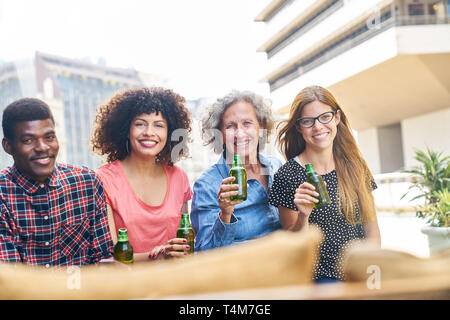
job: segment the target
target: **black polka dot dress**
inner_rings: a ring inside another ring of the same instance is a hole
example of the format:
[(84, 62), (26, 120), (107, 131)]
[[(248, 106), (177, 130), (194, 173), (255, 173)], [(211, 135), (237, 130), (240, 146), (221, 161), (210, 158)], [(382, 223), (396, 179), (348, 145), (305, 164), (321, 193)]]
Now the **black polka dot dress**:
[[(338, 184), (336, 171), (334, 170), (322, 176), (327, 185), (327, 189), (332, 203), (319, 209), (314, 208), (309, 218), (309, 223), (314, 224), (322, 229), (325, 238), (320, 248), (320, 254), (319, 261), (315, 262), (315, 272), (314, 279), (318, 280), (326, 278), (344, 280), (343, 270), (341, 268), (341, 259), (340, 252), (348, 247), (348, 242), (357, 239), (366, 238), (362, 224), (358, 224), (354, 226), (347, 223), (344, 214), (338, 210)], [(306, 180), (306, 171), (300, 163), (297, 156), (284, 164), (277, 172), (274, 176), (274, 180), (269, 195), (269, 203), (277, 207), (283, 207), (297, 211), (298, 210), (293, 201), (296, 189)], [(359, 219), (359, 214), (357, 210), (355, 218)]]

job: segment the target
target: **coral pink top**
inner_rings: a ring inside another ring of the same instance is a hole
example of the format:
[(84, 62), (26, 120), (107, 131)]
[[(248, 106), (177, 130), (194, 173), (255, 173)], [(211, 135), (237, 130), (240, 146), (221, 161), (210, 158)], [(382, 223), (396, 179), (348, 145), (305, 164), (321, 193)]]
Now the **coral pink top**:
[[(97, 171), (98, 175), (103, 183), (107, 202), (111, 207), (113, 211), (113, 215), (117, 234), (119, 228), (127, 228), (129, 240), (133, 248), (135, 253), (145, 253), (149, 252), (156, 246), (166, 244), (169, 239), (175, 238), (181, 217), (181, 209), (183, 204), (191, 199), (192, 195), (192, 191), (186, 174), (180, 167), (163, 165), (167, 176), (167, 189), (164, 201), (160, 206), (151, 206), (143, 202), (136, 194), (131, 187), (119, 160), (100, 167)], [(151, 185), (149, 188), (156, 187)]]

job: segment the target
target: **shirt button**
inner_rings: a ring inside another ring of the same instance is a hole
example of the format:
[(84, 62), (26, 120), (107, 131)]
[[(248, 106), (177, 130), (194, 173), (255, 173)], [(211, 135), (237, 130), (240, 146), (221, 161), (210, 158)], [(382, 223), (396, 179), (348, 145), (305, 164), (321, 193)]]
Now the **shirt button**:
[(44, 216), (44, 220), (48, 220), (48, 216)]
[(48, 264), (46, 264), (45, 267), (48, 268), (51, 266)]
[(40, 184), (40, 187), (43, 188), (45, 187), (45, 184)]
[(45, 245), (49, 245), (49, 242), (45, 242)]

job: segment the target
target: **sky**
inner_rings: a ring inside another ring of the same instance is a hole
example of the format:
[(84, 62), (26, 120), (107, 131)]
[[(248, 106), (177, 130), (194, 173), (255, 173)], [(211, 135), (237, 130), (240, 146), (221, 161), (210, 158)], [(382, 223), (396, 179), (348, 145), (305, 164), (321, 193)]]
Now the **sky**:
[(93, 62), (97, 62), (102, 57), (110, 67), (129, 67), (167, 79), (169, 86), (188, 99), (203, 97), (212, 97), (225, 94), (231, 89), (252, 90), (264, 95), (268, 95), (268, 86), (260, 81), (263, 75), (261, 71), (266, 58), (264, 53), (257, 53), (256, 49), (260, 44), (262, 24), (253, 22), (256, 16), (268, 2), (267, 0), (99, 0), (38, 0), (0, 0), (0, 60), (10, 61), (32, 57), (36, 51), (77, 59), (89, 58)]

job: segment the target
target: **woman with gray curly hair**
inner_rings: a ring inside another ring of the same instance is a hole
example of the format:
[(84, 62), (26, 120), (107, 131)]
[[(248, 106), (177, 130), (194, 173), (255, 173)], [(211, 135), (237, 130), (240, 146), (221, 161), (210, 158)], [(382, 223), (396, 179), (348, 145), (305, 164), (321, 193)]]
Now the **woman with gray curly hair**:
[[(207, 109), (202, 121), (202, 136), (206, 145), (210, 145), (216, 153), (223, 154), (218, 162), (205, 171), (195, 183), (193, 188), (194, 192), (191, 211), (191, 221), (196, 234), (195, 250), (199, 251), (233, 244), (260, 237), (281, 228), (279, 217), (277, 208), (268, 204), (268, 191), (272, 184), (273, 175), (282, 164), (279, 159), (260, 153), (266, 143), (274, 124), (269, 101), (250, 91), (233, 91), (224, 97), (219, 99)], [(238, 185), (230, 184), (235, 178), (228, 176), (234, 154), (240, 155), (247, 173), (248, 184), (247, 201), (230, 201), (230, 197), (237, 194)]]

